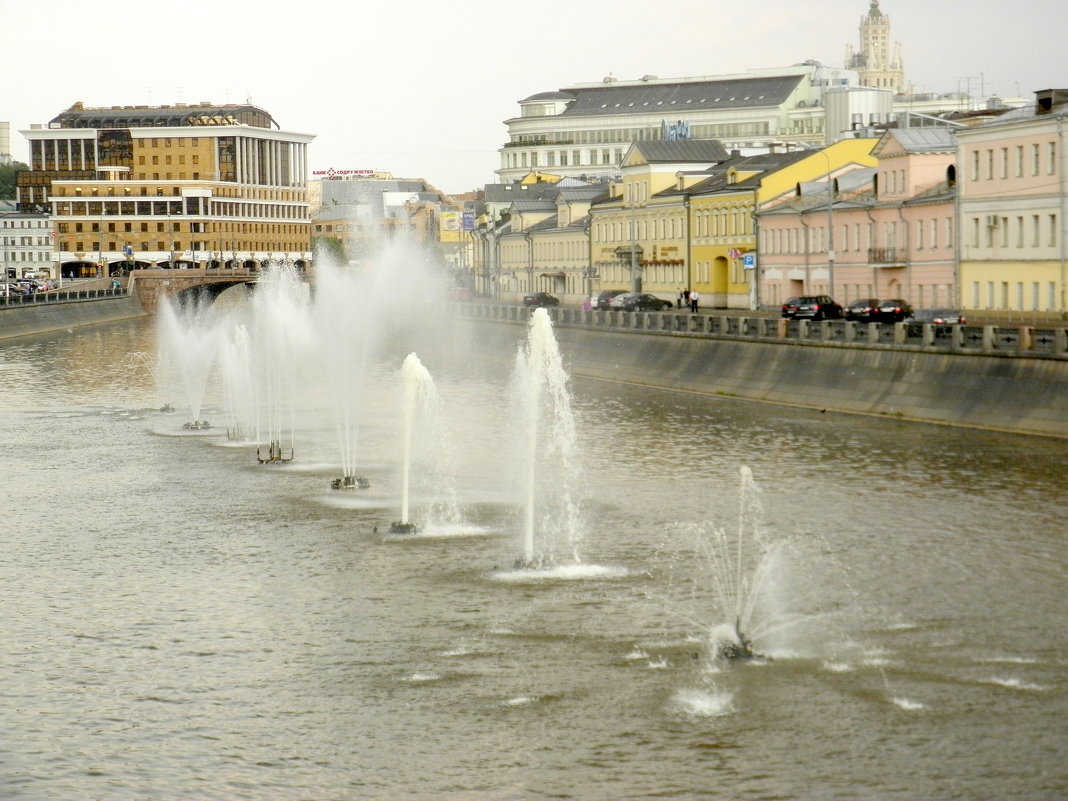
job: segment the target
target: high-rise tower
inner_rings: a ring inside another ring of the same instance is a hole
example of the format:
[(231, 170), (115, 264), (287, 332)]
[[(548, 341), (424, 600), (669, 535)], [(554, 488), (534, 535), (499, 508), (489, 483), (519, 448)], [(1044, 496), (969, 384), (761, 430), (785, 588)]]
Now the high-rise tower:
[(859, 52), (855, 52), (852, 46), (847, 45), (845, 68), (858, 70), (861, 86), (889, 89), (898, 94), (904, 93), (906, 89), (900, 43), (895, 43), (891, 52), (890, 37), (890, 19), (879, 7), (879, 0), (870, 0), (869, 12), (861, 18), (859, 29), (860, 37)]

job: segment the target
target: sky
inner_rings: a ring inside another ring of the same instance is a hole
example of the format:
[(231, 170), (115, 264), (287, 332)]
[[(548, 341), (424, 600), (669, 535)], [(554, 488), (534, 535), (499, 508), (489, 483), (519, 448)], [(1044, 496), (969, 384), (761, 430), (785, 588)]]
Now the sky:
[[(547, 0), (523, 4), (494, 0), (379, 2), (320, 0), (307, 4), (269, 0), (185, 0), (177, 5), (151, 0), (52, 0), (43, 6), (23, 0), (0, 0), (0, 30), (6, 75), (0, 94), (0, 120), (11, 123), (11, 151), (18, 161), (28, 161), (28, 144), (18, 131), (48, 121), (77, 101), (92, 106), (251, 102), (269, 112), (284, 130), (316, 135), (308, 151), (311, 170), (371, 169), (427, 182), (447, 193), (464, 192), (494, 181), (507, 131), (503, 121), (519, 114), (518, 101), (536, 93), (612, 77), (628, 81), (649, 74), (664, 78), (717, 75), (815, 60), (830, 66), (843, 66), (847, 45), (859, 46), (859, 25), (870, 0), (765, 0), (753, 4), (707, 0)], [(973, 94), (1032, 97), (1035, 89), (1068, 88), (1068, 61), (1063, 54), (1063, 33), (1068, 27), (1068, 6), (1057, 0), (879, 0), (902, 47), (906, 78), (917, 91), (944, 93), (970, 89)]]

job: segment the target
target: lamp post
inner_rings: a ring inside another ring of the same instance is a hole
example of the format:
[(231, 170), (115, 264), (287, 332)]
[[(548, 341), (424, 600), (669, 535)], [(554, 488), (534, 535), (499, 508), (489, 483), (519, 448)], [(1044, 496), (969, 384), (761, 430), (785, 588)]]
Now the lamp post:
[(828, 279), (829, 283), (828, 294), (833, 298), (835, 294), (834, 287), (834, 264), (835, 260), (834, 241), (834, 218), (833, 207), (834, 201), (833, 182), (831, 162), (825, 148), (821, 151), (827, 162), (827, 188), (828, 200), (827, 204), (828, 224), (827, 258), (828, 264)]

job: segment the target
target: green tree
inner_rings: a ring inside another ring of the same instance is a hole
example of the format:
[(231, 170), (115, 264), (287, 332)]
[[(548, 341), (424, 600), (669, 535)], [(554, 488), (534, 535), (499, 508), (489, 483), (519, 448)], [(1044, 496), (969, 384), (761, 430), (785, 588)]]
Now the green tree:
[(4, 165), (0, 164), (0, 199), (5, 200), (16, 200), (16, 176), (18, 172), (25, 171), (29, 169), (28, 165), (16, 161), (9, 165)]

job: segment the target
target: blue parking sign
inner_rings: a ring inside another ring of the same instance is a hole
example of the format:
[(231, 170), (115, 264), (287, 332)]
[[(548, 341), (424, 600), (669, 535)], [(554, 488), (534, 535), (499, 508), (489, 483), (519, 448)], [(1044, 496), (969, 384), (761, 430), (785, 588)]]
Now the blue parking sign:
[(743, 254), (743, 269), (749, 270), (751, 269), (755, 269), (756, 263), (756, 254), (752, 251), (747, 253)]

